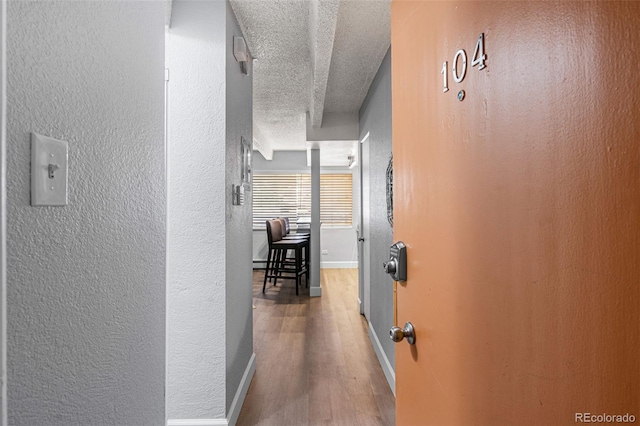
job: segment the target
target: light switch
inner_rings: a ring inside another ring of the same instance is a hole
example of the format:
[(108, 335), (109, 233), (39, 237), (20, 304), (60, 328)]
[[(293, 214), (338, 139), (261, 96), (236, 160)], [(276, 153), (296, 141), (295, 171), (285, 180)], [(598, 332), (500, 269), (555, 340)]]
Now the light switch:
[(238, 185), (232, 184), (232, 205), (243, 205), (244, 203), (244, 186), (242, 185)]
[(33, 133), (31, 135), (31, 205), (36, 206), (61, 206), (67, 204), (68, 151), (68, 142)]

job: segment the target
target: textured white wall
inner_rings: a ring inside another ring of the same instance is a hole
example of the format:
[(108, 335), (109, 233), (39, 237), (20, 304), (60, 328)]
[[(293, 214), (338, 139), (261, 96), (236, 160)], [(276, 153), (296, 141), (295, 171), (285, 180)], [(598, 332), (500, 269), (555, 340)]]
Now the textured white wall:
[[(164, 423), (165, 237), (164, 156), (163, 130), (164, 6), (162, 2), (119, 2), (17, 1), (8, 3), (7, 20), (8, 134), (8, 372), (9, 424), (14, 425), (159, 425)], [(36, 132), (69, 141), (69, 205), (62, 207), (30, 207), (30, 132)]]
[(225, 26), (225, 1), (175, 1), (172, 10), (172, 26), (167, 35), (167, 65), (170, 75), (169, 87), (168, 188), (168, 313), (167, 418), (172, 419), (225, 419), (225, 243), (225, 199), (226, 189), (225, 162)]

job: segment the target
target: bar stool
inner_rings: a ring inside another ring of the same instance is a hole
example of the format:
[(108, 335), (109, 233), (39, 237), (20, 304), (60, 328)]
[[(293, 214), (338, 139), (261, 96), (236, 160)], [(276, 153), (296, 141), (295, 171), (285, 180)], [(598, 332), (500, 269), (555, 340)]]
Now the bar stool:
[[(308, 277), (310, 269), (309, 266), (309, 240), (310, 236), (309, 234), (289, 235), (290, 228), (288, 218), (284, 217), (280, 217), (275, 220), (279, 220), (281, 224), (282, 236), (282, 240), (288, 241), (295, 240), (303, 240), (307, 243), (303, 247), (303, 261), (307, 270), (306, 275), (306, 284), (308, 288)], [(280, 250), (280, 255), (278, 259), (279, 271), (290, 271), (296, 268), (292, 268), (295, 264), (295, 258), (288, 258), (288, 250)]]
[[(304, 239), (300, 239), (282, 240), (282, 223), (278, 220), (266, 221), (267, 237), (269, 249), (263, 287), (263, 293), (265, 292), (267, 279), (273, 278), (275, 287), (278, 278), (295, 278), (296, 282), (296, 295), (300, 294), (299, 293), (298, 287), (301, 283), (302, 274), (306, 276), (307, 287), (308, 285), (308, 270), (306, 266), (302, 261), (302, 252), (308, 245), (308, 240)], [(295, 263), (294, 268), (287, 267), (282, 256), (288, 250), (294, 250), (295, 254)], [(293, 277), (283, 275), (294, 273)]]
[[(306, 240), (308, 243), (310, 239), (310, 234), (302, 233), (290, 234), (290, 230), (289, 219), (285, 217), (276, 218), (281, 222), (283, 233), (283, 240)], [(309, 265), (310, 258), (309, 255), (309, 250), (310, 244), (307, 244), (304, 248), (304, 259), (305, 265), (307, 269), (307, 287), (308, 285), (308, 271), (310, 270)], [(291, 264), (294, 260), (287, 257), (287, 252), (285, 249), (283, 258), (285, 263)]]
[[(301, 240), (308, 239), (308, 235), (301, 234), (300, 236), (294, 235), (288, 235), (290, 229), (288, 223), (289, 223), (288, 218), (280, 217), (272, 220), (278, 220), (281, 224), (282, 236), (282, 240)], [(288, 250), (282, 250), (276, 258), (279, 266), (283, 265), (290, 266), (295, 264), (295, 258), (288, 258)], [(304, 250), (303, 257), (305, 264), (308, 269), (308, 245), (305, 245)], [(271, 276), (267, 281), (271, 282)]]

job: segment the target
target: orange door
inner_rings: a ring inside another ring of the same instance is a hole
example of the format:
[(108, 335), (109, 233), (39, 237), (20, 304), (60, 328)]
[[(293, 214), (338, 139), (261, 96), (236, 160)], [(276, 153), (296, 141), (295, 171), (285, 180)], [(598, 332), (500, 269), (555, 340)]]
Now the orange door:
[[(392, 70), (395, 239), (404, 241), (408, 248), (408, 282), (398, 286), (398, 326), (411, 320), (418, 336), (414, 347), (404, 342), (396, 343), (397, 425), (551, 425), (579, 423), (592, 416), (631, 415), (640, 420), (640, 2), (429, 2), (393, 0), (392, 7)], [(479, 35), (484, 34), (485, 66), (472, 65)], [(459, 90), (465, 90), (464, 100), (458, 101)], [(445, 67), (449, 92), (444, 91)]]

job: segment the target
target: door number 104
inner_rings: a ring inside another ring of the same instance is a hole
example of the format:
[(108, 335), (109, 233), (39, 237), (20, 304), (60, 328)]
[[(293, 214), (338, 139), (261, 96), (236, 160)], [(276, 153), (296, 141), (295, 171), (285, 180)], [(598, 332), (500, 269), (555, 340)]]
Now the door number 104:
[[(455, 55), (452, 64), (452, 75), (453, 79), (456, 83), (460, 83), (463, 81), (466, 74), (467, 66), (467, 55), (464, 49), (459, 49)], [(485, 68), (486, 55), (484, 51), (484, 33), (481, 33), (476, 44), (471, 64), (472, 67), (478, 65), (479, 65), (479, 71)], [(443, 76), (443, 92), (447, 92), (449, 90), (448, 83), (448, 62), (444, 61), (441, 72)]]

